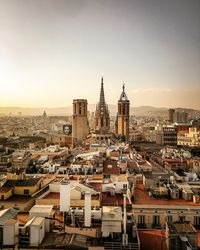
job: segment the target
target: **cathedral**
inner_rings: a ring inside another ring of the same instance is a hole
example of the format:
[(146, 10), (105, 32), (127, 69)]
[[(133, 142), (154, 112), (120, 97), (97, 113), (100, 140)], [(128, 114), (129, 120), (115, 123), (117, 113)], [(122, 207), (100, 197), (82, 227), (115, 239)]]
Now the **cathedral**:
[[(109, 114), (108, 105), (106, 104), (104, 92), (104, 85), (103, 78), (101, 79), (101, 83), (100, 96), (99, 101), (96, 107), (95, 115), (94, 124), (95, 133), (94, 134), (97, 140), (105, 140), (109, 139), (113, 137), (113, 135), (110, 129), (110, 118)], [(127, 141), (129, 138), (129, 124), (130, 106), (130, 102), (125, 92), (125, 85), (123, 85), (123, 89), (119, 99), (118, 102), (118, 110), (116, 124), (115, 130), (115, 134), (119, 139), (123, 141)]]
[(90, 134), (88, 121), (87, 100), (85, 99), (77, 99), (73, 100), (73, 126), (72, 133), (73, 141), (77, 143), (81, 143), (86, 139), (91, 140), (91, 139), (97, 142), (107, 142), (109, 143), (118, 139), (125, 142), (129, 140), (129, 126), (130, 106), (130, 102), (125, 92), (125, 85), (123, 85), (122, 92), (118, 101), (118, 106), (117, 104), (118, 109), (116, 122), (114, 127), (116, 128), (110, 127), (110, 117), (107, 103), (105, 102), (104, 86), (103, 77), (101, 80), (101, 84), (99, 101), (96, 106), (96, 110), (94, 116), (93, 132)]

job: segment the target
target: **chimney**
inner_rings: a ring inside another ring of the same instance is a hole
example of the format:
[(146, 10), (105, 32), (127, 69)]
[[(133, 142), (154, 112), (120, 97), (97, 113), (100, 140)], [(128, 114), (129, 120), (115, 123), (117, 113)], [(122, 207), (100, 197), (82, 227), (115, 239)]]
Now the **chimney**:
[(64, 212), (68, 212), (70, 208), (70, 183), (67, 181), (63, 181), (62, 183), (61, 181), (60, 188), (60, 211)]
[(126, 208), (126, 201), (127, 195), (125, 194), (123, 194), (124, 198), (124, 207), (123, 205), (124, 209), (124, 219), (123, 223), (124, 229), (124, 234), (122, 236), (122, 240), (123, 246), (126, 246), (128, 243), (128, 236), (126, 228), (127, 217)]
[(84, 208), (85, 206), (84, 213), (84, 223), (85, 227), (90, 227), (91, 225), (91, 195), (90, 191), (86, 191), (85, 193)]

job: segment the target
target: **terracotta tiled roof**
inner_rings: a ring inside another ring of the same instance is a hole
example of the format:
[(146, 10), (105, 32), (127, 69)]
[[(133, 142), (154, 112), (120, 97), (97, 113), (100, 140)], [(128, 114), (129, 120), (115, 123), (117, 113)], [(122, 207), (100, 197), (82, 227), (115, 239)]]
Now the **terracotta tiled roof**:
[(10, 186), (11, 187), (4, 187), (4, 186), (0, 188), (0, 193), (3, 193), (1, 194), (6, 193), (12, 189), (14, 188)]
[(164, 232), (160, 230), (138, 230), (141, 247), (141, 249), (146, 250), (152, 249), (157, 250), (167, 250), (166, 243), (166, 238)]
[(120, 169), (117, 165), (117, 162), (115, 161), (104, 161), (103, 166), (103, 174), (107, 174), (118, 175), (120, 174)]
[[(116, 206), (119, 205), (123, 205), (124, 201), (124, 199), (123, 194), (119, 194), (111, 195), (107, 193), (103, 192), (102, 193), (102, 205), (113, 205), (111, 206), (116, 205)], [(126, 198), (126, 203), (127, 205), (130, 204), (129, 200), (127, 199)]]

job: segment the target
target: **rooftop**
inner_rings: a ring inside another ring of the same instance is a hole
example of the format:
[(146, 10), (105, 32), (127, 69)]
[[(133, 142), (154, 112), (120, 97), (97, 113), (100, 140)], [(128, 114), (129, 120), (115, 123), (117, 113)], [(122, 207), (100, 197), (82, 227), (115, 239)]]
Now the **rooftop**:
[(125, 174), (121, 174), (117, 177), (112, 177), (113, 181), (123, 182), (127, 182), (128, 180), (127, 179), (127, 175)]
[(15, 218), (19, 211), (19, 210), (12, 208), (8, 209), (5, 209), (1, 211), (0, 220), (0, 225), (2, 225), (10, 219), (11, 219)]
[(48, 212), (46, 213), (51, 213), (53, 209), (53, 205), (34, 205), (29, 212), (33, 213), (44, 212), (42, 213)]
[(9, 186), (11, 187), (4, 187), (4, 186), (0, 188), (0, 193), (3, 193), (1, 194), (6, 193), (9, 191), (13, 189), (13, 187)]
[(180, 234), (191, 233), (196, 233), (196, 231), (192, 224), (188, 222), (181, 223), (179, 222), (176, 222), (172, 223), (168, 223), (168, 225), (170, 233)]
[(41, 178), (28, 178), (30, 179), (18, 180), (7, 180), (5, 184), (4, 183), (4, 187), (8, 187), (19, 186), (34, 186), (38, 183)]
[(181, 206), (200, 206), (200, 204), (196, 204), (192, 202), (194, 201), (187, 201), (183, 199), (156, 199), (152, 197), (150, 197), (147, 190), (145, 189), (143, 184), (142, 183), (138, 183), (136, 184), (135, 197), (134, 204), (137, 205), (141, 204), (144, 205), (167, 205), (172, 206), (176, 205)]
[(103, 164), (103, 174), (107, 174), (118, 175), (120, 174), (120, 169), (117, 165), (117, 162), (115, 161), (105, 161)]
[(162, 230), (152, 229), (147, 230), (149, 229), (140, 230), (139, 228), (138, 232), (141, 246), (141, 249), (146, 250), (152, 249), (157, 250), (167, 250), (165, 234)]
[[(42, 204), (49, 205), (59, 205), (60, 203), (60, 193), (53, 192), (49, 192), (42, 198), (40, 198), (36, 199), (36, 204), (39, 205), (44, 205)], [(84, 198), (80, 200), (71, 199), (70, 202), (70, 206), (73, 207), (84, 207)], [(91, 198), (91, 206), (93, 207), (97, 206), (98, 208), (100, 205), (99, 199), (95, 196), (92, 195)]]
[[(119, 194), (111, 195), (105, 192), (102, 192), (102, 205), (107, 206), (112, 206), (123, 205), (124, 201), (124, 199), (123, 194)], [(126, 204), (128, 204), (126, 205), (131, 204), (128, 199), (126, 199)]]
[(122, 211), (121, 207), (105, 206), (103, 206), (102, 213), (103, 213), (102, 218), (102, 220), (110, 220), (108, 221), (113, 220), (111, 221), (116, 220), (122, 220)]

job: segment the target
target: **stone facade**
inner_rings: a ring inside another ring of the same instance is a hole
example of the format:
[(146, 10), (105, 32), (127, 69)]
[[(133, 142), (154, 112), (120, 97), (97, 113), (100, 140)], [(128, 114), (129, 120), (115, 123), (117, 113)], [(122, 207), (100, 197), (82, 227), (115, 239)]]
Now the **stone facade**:
[(72, 130), (73, 138), (74, 138), (79, 142), (86, 138), (89, 132), (89, 126), (87, 116), (87, 100), (85, 99), (76, 99), (74, 100), (73, 101), (73, 123)]
[(129, 126), (130, 108), (130, 101), (129, 101), (127, 96), (125, 92), (125, 87), (123, 84), (123, 90), (120, 96), (120, 98), (118, 102), (118, 112), (117, 119), (116, 134), (124, 139), (128, 140), (129, 136)]

